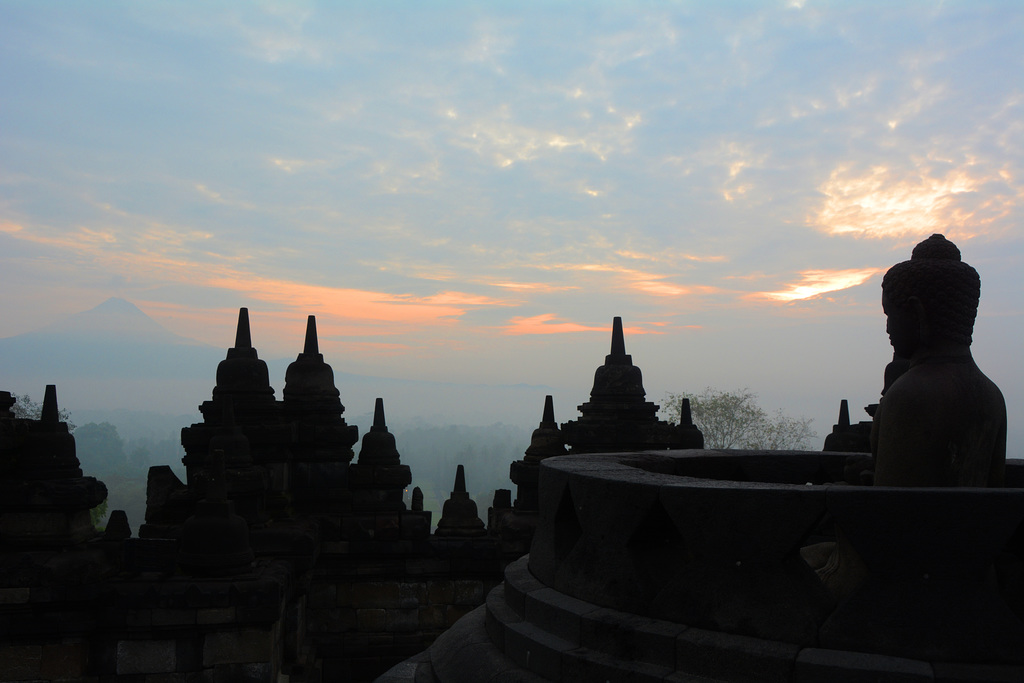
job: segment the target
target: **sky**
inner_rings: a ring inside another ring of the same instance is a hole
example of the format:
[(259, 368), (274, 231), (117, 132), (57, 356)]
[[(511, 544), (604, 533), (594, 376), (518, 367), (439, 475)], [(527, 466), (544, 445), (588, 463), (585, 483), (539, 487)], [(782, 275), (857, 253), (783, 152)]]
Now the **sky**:
[[(224, 348), (231, 344), (238, 306), (248, 306), (260, 357), (293, 357), (301, 348), (306, 315), (317, 315), (321, 350), (336, 370), (377, 376), (452, 382), (547, 385), (573, 391), (581, 404), (607, 349), (612, 316), (624, 317), (627, 350), (642, 369), (650, 399), (672, 392), (750, 387), (766, 406), (812, 417), (822, 438), (845, 397), (856, 407), (877, 401), (884, 366), (891, 356), (880, 301), (880, 276), (934, 231), (951, 238), (982, 277), (982, 299), (973, 348), (980, 367), (1004, 390), (1014, 442), (1024, 451), (1024, 379), (1018, 341), (1024, 333), (1022, 209), (1024, 198), (1024, 4), (1017, 2), (372, 2), (50, 2), (2, 0), (0, 18), (0, 338), (28, 332), (118, 295), (176, 333)], [(572, 406), (555, 407), (559, 420), (572, 419)]]

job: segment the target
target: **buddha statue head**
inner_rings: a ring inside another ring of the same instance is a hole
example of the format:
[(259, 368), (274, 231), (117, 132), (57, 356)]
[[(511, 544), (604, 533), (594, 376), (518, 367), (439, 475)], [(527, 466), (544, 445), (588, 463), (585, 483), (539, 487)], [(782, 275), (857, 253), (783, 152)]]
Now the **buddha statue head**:
[(911, 259), (897, 264), (888, 270), (882, 281), (882, 305), (887, 318), (887, 329), (893, 349), (898, 356), (909, 358), (924, 348), (965, 350), (970, 346), (980, 295), (980, 279), (975, 269), (962, 261), (959, 249), (942, 235), (936, 234), (918, 244), (913, 250)]

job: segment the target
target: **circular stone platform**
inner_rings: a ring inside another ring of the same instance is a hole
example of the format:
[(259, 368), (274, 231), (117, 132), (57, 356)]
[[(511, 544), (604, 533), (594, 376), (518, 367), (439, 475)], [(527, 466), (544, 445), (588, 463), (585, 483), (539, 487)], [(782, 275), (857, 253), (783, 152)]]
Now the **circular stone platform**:
[[(945, 489), (858, 487), (827, 483), (840, 479), (846, 454), (791, 452), (660, 451), (639, 453), (557, 457), (543, 462), (540, 480), (540, 522), (530, 555), (508, 567), (505, 583), (490, 594), (486, 604), (445, 633), (427, 653), (378, 679), (388, 681), (581, 681), (602, 680), (832, 681), (853, 680), (946, 681), (1024, 681), (1024, 571), (1024, 489)], [(836, 604), (800, 556), (800, 548), (829, 534), (837, 523), (867, 565), (868, 579), (848, 598)], [(1024, 464), (1010, 461), (1006, 482), (1015, 488), (1024, 485)]]

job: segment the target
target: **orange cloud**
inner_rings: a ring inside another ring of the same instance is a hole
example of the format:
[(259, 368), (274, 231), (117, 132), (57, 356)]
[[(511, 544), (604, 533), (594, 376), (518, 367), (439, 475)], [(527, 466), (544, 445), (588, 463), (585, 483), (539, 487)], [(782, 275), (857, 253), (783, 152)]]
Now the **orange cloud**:
[[(243, 300), (253, 302), (254, 314), (259, 302), (274, 305), (282, 319), (274, 324), (282, 333), (290, 324), (299, 326), (299, 339), (306, 314), (314, 314), (342, 325), (359, 328), (362, 335), (394, 335), (429, 326), (448, 326), (472, 308), (516, 305), (512, 302), (481, 295), (451, 290), (424, 296), (310, 284), (256, 275), (239, 266), (250, 258), (228, 256), (190, 249), (187, 243), (208, 240), (209, 234), (157, 225), (134, 233), (120, 233), (107, 229), (80, 228), (74, 232), (49, 236), (44, 229), (29, 228), (10, 222), (1, 222), (0, 231), (15, 238), (50, 246), (90, 260), (96, 266), (152, 286), (183, 284), (238, 292)], [(215, 344), (231, 335), (219, 329), (234, 322), (234, 313), (226, 310), (200, 309), (184, 311), (167, 304), (150, 303), (163, 317), (183, 323), (189, 334)], [(200, 260), (188, 257), (194, 253)], [(275, 313), (263, 313), (269, 318)]]
[(772, 292), (760, 292), (751, 294), (747, 298), (772, 300), (786, 302), (813, 298), (825, 293), (847, 289), (861, 284), (884, 269), (878, 268), (868, 268), (866, 269), (828, 270), (807, 270), (800, 273), (801, 278), (800, 282), (789, 285), (788, 289)]
[(353, 319), (407, 324), (413, 326), (425, 324), (442, 324), (463, 315), (469, 306), (509, 305), (501, 300), (458, 292), (445, 292), (429, 297), (418, 297), (346, 288), (339, 288), (266, 278), (236, 272), (233, 277), (211, 277), (204, 283), (209, 286), (241, 292), (248, 297), (309, 312), (329, 315), (340, 320)]
[[(556, 315), (552, 313), (528, 317), (517, 317), (510, 319), (509, 325), (502, 328), (503, 334), (516, 336), (517, 335), (555, 334), (581, 332), (598, 332), (611, 333), (611, 328), (607, 326), (589, 326), (571, 322), (555, 322)], [(662, 334), (662, 332), (639, 327), (624, 327), (624, 333), (632, 335), (637, 334)]]
[(936, 232), (965, 236), (990, 223), (1009, 214), (1020, 198), (1020, 192), (1015, 195), (992, 195), (978, 192), (988, 181), (1006, 182), (1002, 175), (987, 176), (972, 168), (974, 163), (968, 162), (941, 175), (933, 174), (932, 169), (922, 166), (904, 175), (881, 164), (860, 175), (846, 165), (838, 166), (818, 189), (825, 195), (825, 200), (808, 222), (832, 234), (874, 238), (885, 238), (928, 235)]
[(508, 335), (549, 334), (596, 331), (609, 331), (611, 328), (587, 326), (569, 322), (553, 322), (556, 314), (542, 314), (537, 316), (527, 317), (516, 317), (511, 319), (508, 326), (502, 328), (504, 333)]

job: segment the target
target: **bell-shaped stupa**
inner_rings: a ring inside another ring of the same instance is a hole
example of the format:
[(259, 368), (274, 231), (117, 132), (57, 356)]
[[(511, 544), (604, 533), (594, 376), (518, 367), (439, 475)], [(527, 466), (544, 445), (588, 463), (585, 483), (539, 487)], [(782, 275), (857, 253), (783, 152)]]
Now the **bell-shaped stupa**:
[(303, 351), (297, 357), (287, 368), (283, 393), (285, 411), (291, 414), (302, 414), (304, 418), (338, 419), (344, 411), (331, 366), (324, 361), (324, 355), (320, 354), (315, 315), (308, 315)]
[(233, 400), (236, 420), (242, 425), (262, 422), (275, 411), (274, 391), (270, 384), (267, 364), (258, 357), (257, 351), (252, 345), (248, 309), (242, 306), (239, 313), (234, 346), (228, 349), (226, 358), (217, 365), (216, 385), (213, 391), (213, 401), (204, 403), (200, 408), (207, 420), (215, 422), (219, 421), (223, 412), (222, 401), (229, 397)]
[(386, 426), (383, 398), (376, 398), (373, 425), (363, 438), (358, 461), (348, 467), (354, 510), (377, 511), (383, 510), (398, 511), (405, 510), (403, 499), (404, 489), (411, 481), (410, 467), (401, 463), (394, 436)]
[(483, 536), (487, 533), (483, 522), (479, 517), (476, 503), (470, 498), (466, 488), (464, 466), (458, 464), (453, 490), (443, 506), (441, 518), (438, 523), (435, 535), (442, 537), (474, 537)]
[(561, 425), (565, 440), (573, 453), (619, 452), (641, 450), (703, 447), (703, 437), (699, 430), (691, 424), (672, 425), (657, 418), (658, 405), (646, 400), (641, 371), (626, 352), (621, 317), (614, 317), (611, 347), (603, 365), (597, 368), (589, 401), (579, 406), (581, 418)]

